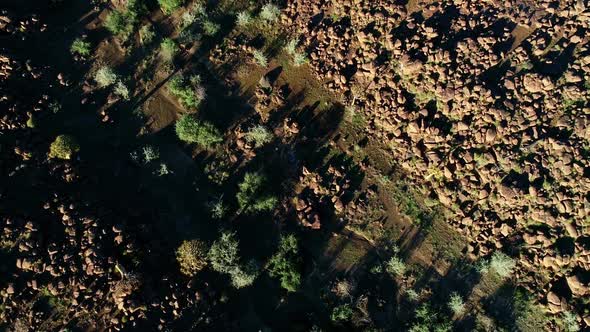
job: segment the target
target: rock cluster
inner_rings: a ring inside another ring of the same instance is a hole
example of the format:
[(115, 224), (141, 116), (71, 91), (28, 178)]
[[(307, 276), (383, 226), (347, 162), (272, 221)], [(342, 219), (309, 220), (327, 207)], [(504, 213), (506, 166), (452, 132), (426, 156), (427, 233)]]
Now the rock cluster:
[[(364, 0), (346, 1), (311, 1), (292, 0), (288, 5), (282, 20), (299, 31), (310, 54), (310, 64), (330, 88), (344, 94), (349, 105), (363, 112), (369, 123), (365, 134), (387, 144), (403, 169), (416, 181), (429, 183), (434, 195), (456, 215), (451, 222), (470, 239), (469, 251), (474, 257), (487, 255), (492, 251), (521, 244), (519, 282), (536, 291), (542, 301), (546, 301), (544, 290), (551, 289), (563, 278), (572, 278), (577, 270), (588, 274), (590, 261), (587, 230), (590, 211), (590, 188), (588, 146), (590, 135), (590, 49), (588, 34), (590, 22), (590, 7), (583, 1), (536, 1), (530, 4), (509, 0), (493, 2), (458, 0), (423, 4), (419, 12), (409, 13), (405, 7), (391, 3)], [(588, 280), (569, 285), (569, 293), (560, 295), (577, 299), (587, 292)], [(571, 309), (573, 301), (558, 308)], [(574, 243), (564, 250), (564, 242)], [(540, 277), (549, 272), (550, 279)]]

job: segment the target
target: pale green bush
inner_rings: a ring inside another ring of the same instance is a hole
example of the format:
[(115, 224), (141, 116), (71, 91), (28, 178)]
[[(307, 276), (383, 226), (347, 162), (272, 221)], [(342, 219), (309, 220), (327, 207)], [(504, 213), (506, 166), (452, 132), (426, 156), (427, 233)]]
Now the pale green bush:
[(245, 138), (248, 143), (252, 143), (257, 148), (262, 146), (272, 141), (273, 137), (274, 137), (272, 133), (265, 127), (261, 125), (256, 125), (249, 130), (245, 135)]
[(118, 78), (118, 75), (114, 73), (113, 69), (107, 66), (103, 66), (96, 71), (94, 75), (94, 79), (99, 87), (102, 88), (113, 85), (113, 84), (117, 82)]

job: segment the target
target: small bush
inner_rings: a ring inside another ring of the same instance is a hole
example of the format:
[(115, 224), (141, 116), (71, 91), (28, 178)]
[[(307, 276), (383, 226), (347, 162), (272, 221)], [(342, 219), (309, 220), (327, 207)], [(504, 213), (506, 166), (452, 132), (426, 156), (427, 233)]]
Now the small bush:
[(216, 219), (220, 219), (224, 217), (226, 215), (227, 211), (228, 210), (223, 201), (222, 197), (219, 197), (218, 199), (211, 203), (209, 205), (210, 210), (212, 218)]
[(508, 277), (512, 272), (516, 265), (514, 259), (501, 252), (495, 252), (492, 256), (489, 264), (489, 268), (496, 272), (499, 276), (504, 277)]
[(335, 322), (341, 322), (348, 321), (352, 318), (353, 312), (353, 310), (349, 304), (343, 304), (345, 305), (340, 305), (334, 308), (333, 309), (331, 315), (331, 320)]
[(184, 0), (158, 0), (158, 2), (162, 11), (163, 12), (168, 15), (181, 6), (184, 2)]
[(277, 253), (271, 257), (268, 266), (269, 274), (273, 277), (278, 277), (281, 282), (281, 286), (289, 292), (295, 292), (301, 283), (301, 276), (297, 269), (297, 261), (298, 247), (296, 238), (292, 235), (287, 236), (282, 238)]
[(246, 173), (243, 181), (239, 185), (239, 191), (236, 196), (241, 210), (247, 213), (250, 213), (273, 210), (278, 201), (276, 197), (263, 193), (263, 187), (265, 186), (266, 178), (258, 173)]
[(26, 125), (27, 127), (32, 129), (37, 127), (37, 123), (36, 118), (33, 114), (31, 114), (28, 119), (26, 123)]
[(246, 11), (241, 11), (243, 12), (239, 12), (236, 18), (236, 25), (242, 27), (247, 25), (251, 22), (252, 18), (251, 14), (250, 13)]
[(204, 20), (202, 23), (202, 27), (205, 35), (209, 36), (213, 36), (217, 34), (218, 33), (220, 29), (220, 25), (212, 21), (208, 20)]
[(460, 295), (456, 293), (452, 293), (449, 300), (448, 305), (448, 306), (452, 312), (456, 315), (460, 315), (464, 313), (465, 309), (465, 305), (463, 300)]
[(280, 10), (276, 5), (269, 3), (262, 7), (262, 9), (260, 13), (260, 18), (264, 20), (264, 21), (271, 22), (276, 21), (280, 15)]
[(156, 175), (161, 177), (162, 176), (168, 175), (174, 173), (167, 167), (169, 166), (165, 163), (160, 163), (159, 168), (154, 172)]
[(177, 97), (183, 106), (187, 108), (192, 109), (196, 108), (205, 97), (205, 92), (204, 88), (200, 84), (200, 79), (198, 75), (192, 76), (187, 80), (184, 76), (180, 75), (176, 75), (169, 81), (168, 86), (169, 91), (176, 97)]
[(222, 141), (223, 140), (219, 131), (211, 124), (207, 122), (201, 122), (191, 115), (183, 115), (177, 122), (175, 127), (178, 138), (185, 142), (192, 143), (196, 143), (204, 147), (208, 148)]
[(267, 128), (261, 125), (256, 125), (249, 130), (245, 135), (245, 138), (248, 143), (252, 143), (257, 148), (262, 146), (272, 141), (273, 135)]
[(295, 54), (297, 48), (298, 40), (296, 39), (292, 39), (286, 44), (285, 49), (285, 50), (288, 54), (293, 55)]
[(403, 261), (402, 259), (397, 256), (393, 256), (386, 264), (386, 271), (396, 277), (402, 276), (405, 273), (406, 269), (406, 265)]
[(563, 328), (565, 332), (576, 332), (580, 330), (580, 327), (575, 314), (569, 311), (564, 311), (563, 314), (562, 322)]
[(115, 35), (116, 35), (125, 39), (133, 32), (134, 24), (134, 19), (128, 13), (116, 10), (108, 15), (105, 20), (104, 23), (105, 28)]
[(91, 43), (87, 42), (80, 38), (77, 38), (72, 44), (70, 48), (70, 52), (75, 55), (78, 55), (82, 57), (86, 57), (90, 55), (91, 53)]
[(263, 67), (267, 67), (268, 65), (268, 60), (266, 56), (263, 52), (259, 50), (255, 50), (253, 53), (253, 57), (255, 62), (259, 65)]
[(126, 100), (130, 99), (129, 98), (130, 93), (128, 88), (123, 82), (119, 81), (118, 80), (114, 87), (113, 92), (117, 95)]
[(147, 145), (142, 148), (143, 162), (145, 164), (146, 164), (159, 159), (160, 158), (160, 154), (159, 149), (151, 145)]
[(155, 36), (155, 33), (152, 26), (149, 24), (145, 24), (147, 25), (142, 26), (139, 32), (140, 39), (142, 44), (145, 45), (150, 44), (153, 40)]
[(297, 52), (293, 55), (293, 59), (295, 66), (300, 66), (308, 62), (307, 55), (304, 53)]
[(72, 155), (76, 153), (81, 149), (77, 141), (74, 137), (67, 135), (59, 135), (55, 140), (50, 146), (49, 157), (52, 158), (64, 159), (66, 160), (71, 159)]
[(209, 251), (208, 258), (213, 269), (218, 272), (228, 274), (232, 281), (232, 285), (237, 288), (242, 288), (253, 283), (258, 274), (258, 270), (257, 266), (253, 261), (243, 266), (239, 265), (238, 242), (234, 233), (224, 232), (218, 240), (214, 242)]
[(174, 58), (176, 55), (178, 51), (178, 47), (175, 41), (169, 38), (165, 38), (162, 42), (160, 46), (160, 53), (164, 61), (171, 62)]
[(111, 68), (107, 66), (103, 66), (96, 71), (94, 75), (94, 80), (96, 81), (99, 88), (102, 88), (113, 85), (118, 79), (118, 77)]
[(234, 287), (239, 289), (250, 285), (254, 282), (257, 277), (259, 272), (258, 267), (254, 261), (250, 261), (249, 263), (242, 267), (236, 267), (230, 274), (231, 282)]
[(206, 257), (207, 253), (207, 249), (205, 244), (198, 240), (194, 240), (186, 241), (185, 239), (176, 251), (176, 258), (180, 266), (180, 269), (182, 273), (188, 276), (193, 276), (207, 265)]

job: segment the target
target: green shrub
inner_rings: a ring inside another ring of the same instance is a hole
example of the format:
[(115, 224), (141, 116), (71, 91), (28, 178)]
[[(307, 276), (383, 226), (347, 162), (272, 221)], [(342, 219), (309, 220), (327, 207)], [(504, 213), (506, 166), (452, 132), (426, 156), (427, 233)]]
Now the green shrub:
[(99, 88), (103, 88), (112, 85), (116, 82), (118, 81), (118, 75), (113, 72), (112, 68), (111, 68), (107, 66), (103, 66), (96, 71), (94, 75), (94, 80), (96, 81)]
[(282, 238), (277, 253), (271, 257), (268, 266), (269, 274), (273, 277), (278, 277), (281, 282), (281, 286), (290, 292), (296, 291), (301, 282), (301, 278), (300, 274), (297, 270), (297, 262), (298, 247), (296, 238), (292, 235), (287, 236)]
[(208, 20), (204, 20), (202, 23), (202, 27), (205, 35), (212, 36), (216, 35), (219, 31), (220, 29), (220, 25), (212, 21)]
[(331, 315), (331, 320), (335, 322), (339, 322), (348, 321), (352, 318), (353, 312), (353, 310), (349, 304), (343, 304), (333, 308)]
[(238, 26), (242, 26), (242, 27), (247, 25), (251, 22), (252, 18), (252, 17), (250, 13), (246, 11), (241, 11), (243, 12), (239, 12), (236, 18), (236, 25)]
[(160, 163), (159, 168), (154, 172), (156, 175), (161, 177), (162, 176), (168, 175), (172, 173), (174, 173), (167, 167), (169, 166), (165, 163)]
[(142, 148), (143, 162), (145, 163), (149, 163), (153, 161), (158, 160), (160, 157), (160, 153), (158, 148), (151, 145), (147, 145)]
[(212, 268), (216, 271), (222, 273), (231, 273), (239, 263), (239, 258), (238, 249), (239, 243), (234, 233), (225, 232), (222, 233), (220, 238), (213, 243), (209, 251), (207, 256)]
[(452, 331), (452, 322), (447, 318), (442, 316), (438, 313), (432, 310), (429, 304), (424, 303), (416, 310), (415, 317), (415, 322), (408, 331), (413, 332), (448, 332)]
[(244, 266), (240, 266), (239, 259), (238, 248), (239, 244), (234, 233), (224, 232), (218, 240), (214, 242), (208, 254), (208, 258), (213, 269), (218, 272), (228, 274), (231, 279), (232, 285), (237, 288), (242, 288), (251, 285), (258, 275), (256, 263), (250, 262)]
[(563, 314), (562, 322), (563, 330), (566, 332), (576, 332), (580, 330), (580, 327), (575, 314), (569, 311), (564, 311)]
[(142, 44), (145, 45), (149, 44), (154, 39), (155, 35), (155, 33), (151, 24), (147, 24), (143, 26), (142, 26), (139, 32), (140, 39)]
[(237, 198), (240, 210), (249, 213), (273, 210), (278, 202), (276, 197), (266, 194), (263, 191), (266, 180), (265, 177), (258, 173), (246, 173), (243, 181), (239, 185), (239, 191), (237, 194)]
[(183, 5), (184, 1), (185, 0), (158, 0), (158, 2), (162, 11), (163, 12), (168, 15), (178, 8)]
[(258, 268), (254, 261), (250, 261), (249, 263), (242, 267), (236, 267), (230, 274), (232, 285), (236, 288), (242, 288), (250, 285), (254, 282), (258, 275)]
[(307, 55), (304, 53), (297, 52), (293, 54), (293, 59), (295, 66), (300, 66), (308, 62)]
[(261, 125), (256, 125), (249, 130), (245, 135), (246, 142), (253, 144), (257, 148), (262, 146), (272, 141), (273, 135), (267, 128)]
[(133, 31), (134, 25), (134, 19), (128, 13), (117, 10), (115, 10), (106, 17), (104, 24), (105, 28), (115, 35), (116, 35), (124, 39), (128, 38)]
[(198, 75), (192, 76), (187, 80), (184, 76), (180, 75), (176, 75), (169, 81), (168, 86), (169, 91), (176, 97), (179, 98), (180, 103), (186, 108), (191, 109), (196, 108), (205, 97), (205, 92), (204, 88), (200, 84), (200, 79)]
[(173, 60), (176, 55), (178, 51), (178, 47), (175, 41), (169, 38), (165, 38), (162, 42), (160, 46), (160, 52), (163, 60), (169, 62)]
[(32, 129), (37, 127), (37, 123), (36, 118), (34, 114), (31, 114), (28, 119), (26, 123), (26, 125), (27, 127)]
[(285, 49), (286, 52), (291, 55), (294, 55), (296, 51), (298, 42), (298, 39), (294, 38), (290, 40), (288, 40), (290, 41), (286, 44)]
[(216, 219), (220, 219), (224, 217), (226, 215), (227, 211), (228, 210), (223, 201), (222, 197), (219, 197), (218, 199), (211, 203), (209, 205), (210, 210), (212, 218)]
[(268, 65), (268, 60), (266, 56), (263, 52), (259, 50), (255, 50), (253, 53), (253, 57), (255, 62), (259, 65), (263, 67), (267, 67)]
[(406, 269), (406, 265), (401, 258), (400, 259), (397, 255), (392, 257), (391, 257), (389, 261), (386, 264), (386, 271), (396, 277), (402, 276), (405, 273)]
[(76, 54), (80, 56), (85, 57), (89, 56), (91, 52), (91, 43), (87, 42), (80, 38), (76, 38), (73, 42), (70, 48), (70, 52), (75, 55), (77, 55)]
[(113, 92), (117, 95), (126, 100), (128, 100), (130, 95), (130, 93), (128, 88), (123, 82), (119, 81), (118, 80), (114, 87)]
[(463, 300), (459, 294), (455, 292), (451, 294), (448, 304), (449, 309), (456, 315), (460, 315), (464, 313), (465, 309), (465, 305)]
[(276, 5), (269, 3), (262, 7), (262, 9), (260, 13), (260, 18), (264, 20), (264, 21), (271, 22), (276, 21), (280, 15), (280, 10)]
[(543, 330), (547, 322), (547, 318), (543, 310), (533, 302), (530, 296), (519, 288), (514, 294), (513, 303), (514, 324), (518, 331), (527, 332), (534, 332)]
[(501, 252), (495, 252), (492, 256), (489, 264), (489, 268), (496, 272), (499, 276), (504, 277), (508, 277), (512, 272), (516, 265), (514, 259)]
[(182, 273), (188, 276), (192, 276), (204, 268), (207, 264), (206, 257), (207, 253), (207, 249), (205, 244), (198, 240), (194, 240), (186, 241), (185, 239), (176, 251), (176, 259), (180, 266), (180, 269)]
[(196, 143), (206, 148), (208, 148), (222, 141), (222, 137), (218, 129), (208, 122), (201, 122), (191, 115), (183, 115), (177, 122), (175, 127), (178, 138), (185, 142), (192, 143)]
[(75, 138), (69, 135), (59, 135), (55, 140), (50, 146), (49, 156), (50, 158), (67, 159), (65, 160), (71, 159), (72, 155), (76, 153), (80, 150), (80, 146)]

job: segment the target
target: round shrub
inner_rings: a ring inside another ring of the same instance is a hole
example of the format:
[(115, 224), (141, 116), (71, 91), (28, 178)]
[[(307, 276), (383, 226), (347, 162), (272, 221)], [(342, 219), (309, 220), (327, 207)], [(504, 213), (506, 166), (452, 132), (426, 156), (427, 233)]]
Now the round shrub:
[(185, 239), (176, 251), (176, 258), (180, 266), (180, 269), (182, 273), (188, 276), (193, 276), (207, 265), (206, 257), (207, 253), (207, 248), (205, 244), (198, 240), (194, 240), (186, 241)]
[(80, 150), (80, 147), (75, 138), (71, 136), (67, 135), (59, 135), (55, 140), (50, 146), (49, 157), (51, 158), (66, 159), (71, 159), (72, 155)]

